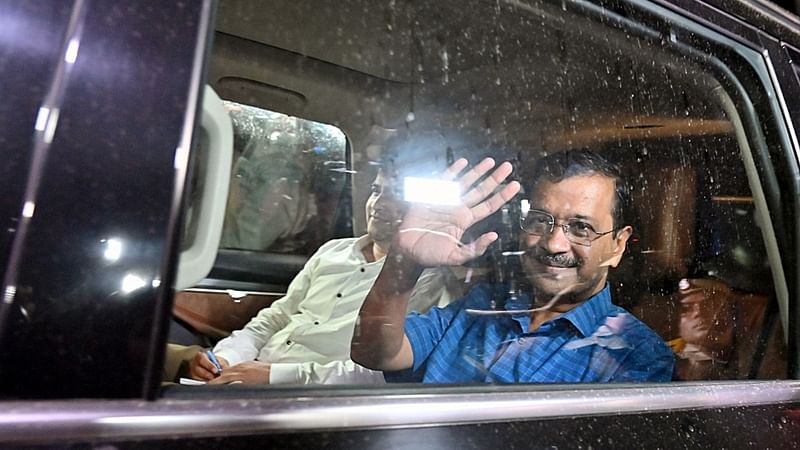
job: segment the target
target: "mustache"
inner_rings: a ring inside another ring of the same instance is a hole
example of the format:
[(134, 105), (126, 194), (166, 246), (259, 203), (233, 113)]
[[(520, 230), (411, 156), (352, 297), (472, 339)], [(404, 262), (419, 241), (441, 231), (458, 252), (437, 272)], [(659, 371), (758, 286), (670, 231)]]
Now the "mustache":
[(554, 254), (538, 249), (530, 251), (526, 252), (540, 263), (544, 265), (568, 268), (579, 267), (581, 264), (580, 260), (565, 253), (560, 253)]

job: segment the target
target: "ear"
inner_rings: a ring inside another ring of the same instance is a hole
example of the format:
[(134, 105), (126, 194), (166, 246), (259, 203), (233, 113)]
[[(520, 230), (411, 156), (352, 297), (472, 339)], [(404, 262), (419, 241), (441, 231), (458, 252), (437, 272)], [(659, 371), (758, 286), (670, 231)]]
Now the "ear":
[(607, 259), (609, 267), (617, 267), (626, 249), (627, 242), (631, 235), (633, 230), (631, 226), (625, 226), (625, 227), (617, 231), (616, 237), (614, 237), (614, 247), (611, 256)]

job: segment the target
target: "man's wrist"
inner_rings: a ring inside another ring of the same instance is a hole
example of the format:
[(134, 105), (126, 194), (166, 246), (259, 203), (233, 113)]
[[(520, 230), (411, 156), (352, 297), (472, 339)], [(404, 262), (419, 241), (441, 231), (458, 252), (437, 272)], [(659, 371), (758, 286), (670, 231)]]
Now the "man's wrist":
[(386, 256), (386, 260), (384, 264), (383, 271), (391, 275), (395, 290), (399, 292), (403, 292), (412, 290), (425, 268), (415, 261), (411, 257), (400, 252), (394, 252), (390, 251)]
[(297, 363), (272, 363), (269, 370), (268, 383), (271, 384), (296, 384), (301, 382), (298, 365)]

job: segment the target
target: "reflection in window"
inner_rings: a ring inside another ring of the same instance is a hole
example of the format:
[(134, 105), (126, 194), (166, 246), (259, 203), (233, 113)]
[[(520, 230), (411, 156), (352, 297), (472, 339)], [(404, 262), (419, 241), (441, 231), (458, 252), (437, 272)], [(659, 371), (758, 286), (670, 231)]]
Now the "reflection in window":
[(309, 254), (328, 238), (339, 198), (345, 185), (346, 137), (337, 127), (227, 101), (225, 103), (234, 125), (234, 164), (221, 247), (227, 248), (297, 254)]

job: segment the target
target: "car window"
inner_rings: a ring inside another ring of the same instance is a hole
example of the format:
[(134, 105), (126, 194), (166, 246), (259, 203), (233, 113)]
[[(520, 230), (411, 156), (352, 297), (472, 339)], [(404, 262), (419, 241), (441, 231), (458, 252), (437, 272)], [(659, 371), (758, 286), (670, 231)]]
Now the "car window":
[[(233, 126), (234, 136), (233, 163), (220, 249), (241, 250), (302, 255), (306, 256), (322, 243), (341, 231), (335, 229), (337, 219), (346, 215), (340, 209), (347, 179), (346, 138), (341, 130), (333, 126), (230, 101), (223, 101)], [(191, 241), (196, 225), (196, 207), (190, 202), (185, 241)], [(199, 166), (194, 168), (198, 175), (204, 168)], [(195, 183), (202, 177), (196, 176), (191, 179)]]
[(234, 163), (225, 223), (220, 247), (224, 248), (306, 255), (331, 236), (339, 199), (344, 189), (346, 178), (346, 137), (337, 127), (232, 102), (225, 102), (234, 126)]
[[(677, 39), (669, 45), (629, 23), (606, 23), (591, 10), (569, 9), (546, 1), (529, 4), (474, 1), (469, 9), (456, 2), (367, 8), (354, 19), (346, 8), (308, 18), (313, 33), (294, 33), (277, 19), (301, 7), (279, 2), (269, 13), (252, 10), (244, 22), (235, 2), (222, 2), (210, 70), (212, 83), (222, 96), (241, 103), (227, 103), (237, 131), (237, 155), (221, 249), (270, 251), (278, 263), (281, 255), (316, 255), (286, 281), (288, 295), (260, 312), (249, 325), (255, 331), (279, 316), (283, 326), (267, 331), (244, 359), (302, 365), (292, 383), (336, 383), (313, 371), (341, 363), (351, 374), (363, 366), (396, 374), (387, 380), (456, 383), (646, 381), (770, 378), (786, 378), (785, 305), (781, 261), (761, 171), (754, 162), (768, 142), (750, 126), (768, 120), (739, 107), (745, 101), (721, 65)], [(369, 272), (370, 256), (396, 261), (449, 248), (443, 241), (421, 239), (433, 235), (451, 239), (461, 248), (479, 249), (467, 258), (417, 261), (436, 273), (416, 287), (433, 312), (390, 321), (378, 313), (382, 326), (401, 327), (410, 341), (407, 353), (385, 361), (351, 358), (353, 333), (368, 333), (361, 307), (372, 287), (408, 278), (396, 265)], [(346, 273), (332, 279), (324, 259), (364, 236), (377, 242), (376, 218), (411, 236), (432, 244), (413, 247), (353, 246), (366, 259)], [(501, 191), (509, 195), (476, 219), (457, 223), (409, 221), (408, 211), (450, 211), (453, 189), (473, 207)], [(343, 171), (352, 171), (349, 241), (329, 241), (337, 203), (321, 200), (316, 187), (343, 192)], [(566, 158), (596, 157), (620, 171), (617, 179), (598, 169), (566, 168), (561, 176), (541, 163)], [(486, 158), (510, 162), (514, 172), (498, 184), (483, 184), (491, 170), (471, 174), (457, 162), (465, 158), (473, 168)], [(568, 181), (591, 175), (613, 180), (609, 198), (585, 193)], [(402, 212), (375, 213), (369, 203), (388, 196), (402, 206)], [(242, 350), (228, 340), (214, 348), (227, 357)], [(473, 327), (504, 323), (498, 335)], [(345, 141), (351, 147), (352, 166), (344, 165)], [(228, 328), (214, 336), (211, 345), (235, 330)], [(484, 252), (478, 243), (482, 238), (495, 240)], [(550, 354), (530, 342), (553, 345)], [(342, 131), (306, 120), (335, 123)], [(451, 180), (470, 180), (453, 188)], [(269, 264), (259, 269), (269, 279)]]

